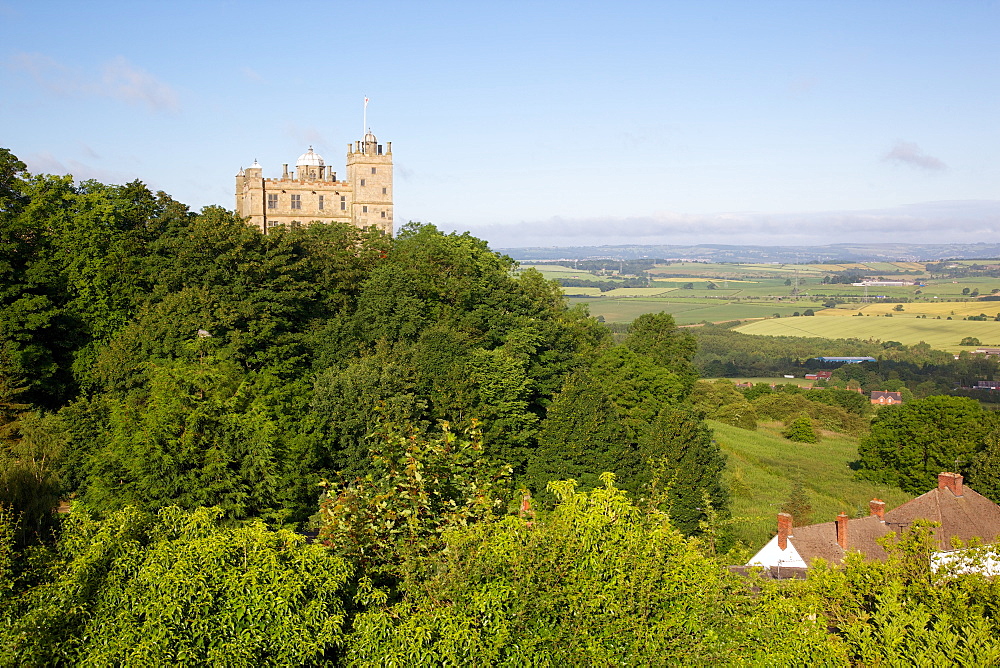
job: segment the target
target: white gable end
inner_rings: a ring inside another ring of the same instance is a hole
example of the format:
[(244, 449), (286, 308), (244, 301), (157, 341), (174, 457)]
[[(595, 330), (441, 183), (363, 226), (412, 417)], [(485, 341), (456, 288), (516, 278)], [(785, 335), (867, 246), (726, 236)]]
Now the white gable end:
[(757, 565), (767, 567), (777, 566), (807, 568), (806, 564), (794, 546), (792, 537), (788, 537), (786, 550), (781, 550), (778, 545), (778, 536), (776, 535), (745, 565), (752, 566)]

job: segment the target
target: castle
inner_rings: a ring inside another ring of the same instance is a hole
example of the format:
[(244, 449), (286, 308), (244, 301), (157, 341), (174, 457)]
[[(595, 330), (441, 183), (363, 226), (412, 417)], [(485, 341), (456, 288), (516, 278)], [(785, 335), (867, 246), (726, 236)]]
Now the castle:
[(336, 174), (312, 148), (297, 158), (294, 175), (289, 173), (288, 164), (284, 164), (281, 178), (263, 178), (261, 165), (256, 161), (248, 168), (240, 170), (236, 177), (236, 214), (248, 218), (248, 223), (266, 234), (272, 227), (307, 225), (313, 222), (346, 222), (362, 228), (373, 226), (391, 235), (393, 231), (392, 163), (391, 142), (386, 143), (386, 152), (369, 130), (363, 140), (348, 145), (346, 180), (338, 180)]

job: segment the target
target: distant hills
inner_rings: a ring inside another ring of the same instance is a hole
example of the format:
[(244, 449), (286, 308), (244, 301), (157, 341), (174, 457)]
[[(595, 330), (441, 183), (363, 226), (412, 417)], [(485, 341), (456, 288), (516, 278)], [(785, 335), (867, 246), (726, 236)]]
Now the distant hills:
[(504, 248), (494, 249), (521, 262), (534, 262), (567, 259), (618, 259), (625, 260), (647, 258), (735, 263), (780, 263), (906, 261), (954, 259), (991, 259), (1000, 257), (1000, 243), (909, 244), (901, 243), (843, 243), (819, 246), (767, 246), (710, 244), (688, 245), (624, 245)]

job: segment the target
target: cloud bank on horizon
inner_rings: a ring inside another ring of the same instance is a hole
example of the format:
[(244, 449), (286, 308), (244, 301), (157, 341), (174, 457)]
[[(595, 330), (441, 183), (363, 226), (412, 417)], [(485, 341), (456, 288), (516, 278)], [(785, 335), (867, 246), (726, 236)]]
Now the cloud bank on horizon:
[(534, 246), (579, 246), (629, 244), (688, 244), (711, 243), (768, 245), (821, 245), (856, 241), (879, 242), (933, 243), (942, 240), (942, 230), (947, 230), (947, 240), (954, 242), (995, 241), (1000, 235), (1000, 200), (928, 202), (875, 210), (781, 213), (737, 212), (705, 214), (662, 213), (646, 217), (572, 219), (559, 217), (537, 221), (525, 221), (512, 225), (485, 225), (460, 228), (488, 240), (493, 247), (510, 248)]

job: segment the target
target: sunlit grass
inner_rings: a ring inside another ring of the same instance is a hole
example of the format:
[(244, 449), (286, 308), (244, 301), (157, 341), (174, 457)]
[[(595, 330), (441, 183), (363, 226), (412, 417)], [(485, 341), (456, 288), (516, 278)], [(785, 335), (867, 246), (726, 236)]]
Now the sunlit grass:
[(810, 317), (770, 319), (748, 323), (737, 328), (740, 332), (754, 335), (819, 337), (832, 339), (843, 338), (855, 338), (863, 340), (898, 341), (907, 346), (924, 341), (936, 349), (955, 352), (970, 349), (959, 344), (964, 337), (977, 337), (983, 345), (1000, 345), (1000, 322), (988, 321), (941, 320), (930, 318), (869, 316), (853, 317), (817, 317)]
[(849, 464), (857, 458), (857, 439), (825, 432), (820, 442), (815, 444), (802, 444), (789, 441), (779, 435), (780, 424), (762, 426), (756, 431), (749, 431), (710, 420), (716, 439), (728, 458), (724, 478), (732, 494), (731, 515), (738, 520), (733, 524), (737, 538), (756, 550), (776, 533), (776, 515), (791, 493), (794, 480), (799, 476), (807, 493), (812, 510), (811, 523), (833, 521), (841, 510), (851, 516), (868, 515), (868, 501), (876, 497), (885, 501), (889, 510), (914, 497), (895, 488), (857, 480)]

